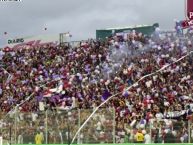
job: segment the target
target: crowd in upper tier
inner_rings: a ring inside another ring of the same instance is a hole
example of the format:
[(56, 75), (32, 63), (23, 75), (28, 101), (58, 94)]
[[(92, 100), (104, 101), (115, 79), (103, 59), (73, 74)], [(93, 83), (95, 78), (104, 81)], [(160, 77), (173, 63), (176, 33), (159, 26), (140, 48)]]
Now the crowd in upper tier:
[[(76, 46), (50, 46), (50, 45), (34, 47), (29, 46), (25, 48), (13, 50), (9, 49), (1, 50), (0, 55), (0, 111), (7, 112), (14, 109), (16, 105), (21, 112), (30, 112), (39, 111), (39, 107), (41, 103), (45, 109), (57, 110), (82, 109), (94, 109), (111, 96), (114, 95), (111, 99), (102, 106), (102, 108), (115, 108), (116, 112), (116, 128), (119, 132), (128, 131), (127, 125), (137, 128), (143, 127), (152, 119), (161, 120), (170, 118), (175, 119), (186, 120), (190, 119), (193, 105), (193, 53), (189, 53), (193, 51), (192, 42), (193, 44), (192, 31), (188, 32), (185, 36), (179, 37), (175, 34), (162, 34), (155, 33), (154, 37), (148, 37), (134, 31), (128, 34), (119, 34), (106, 38), (106, 40), (95, 40), (91, 39), (87, 41), (81, 42)], [(141, 79), (142, 77), (161, 69), (163, 66), (165, 69)], [(167, 130), (173, 130), (169, 126)], [(176, 61), (183, 57), (180, 61)], [(132, 87), (127, 90), (131, 85)]]

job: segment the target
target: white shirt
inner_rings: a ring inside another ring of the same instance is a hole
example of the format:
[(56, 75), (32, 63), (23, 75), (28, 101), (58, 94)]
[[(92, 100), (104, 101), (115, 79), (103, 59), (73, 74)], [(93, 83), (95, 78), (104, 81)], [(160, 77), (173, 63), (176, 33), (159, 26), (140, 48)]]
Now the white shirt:
[(3, 145), (3, 138), (4, 137), (0, 136), (0, 145)]
[[(20, 135), (18, 137), (18, 144), (23, 144), (23, 137), (24, 136)], [(0, 143), (0, 145), (1, 145), (1, 144)]]
[(98, 131), (102, 129), (102, 125), (101, 122), (98, 122), (96, 126), (98, 127), (96, 128)]
[(2, 94), (2, 90), (0, 86), (0, 96)]
[(146, 134), (144, 137), (145, 141), (145, 144), (147, 144), (151, 143), (151, 138), (149, 134)]
[(5, 53), (2, 51), (0, 51), (0, 59), (1, 61)]

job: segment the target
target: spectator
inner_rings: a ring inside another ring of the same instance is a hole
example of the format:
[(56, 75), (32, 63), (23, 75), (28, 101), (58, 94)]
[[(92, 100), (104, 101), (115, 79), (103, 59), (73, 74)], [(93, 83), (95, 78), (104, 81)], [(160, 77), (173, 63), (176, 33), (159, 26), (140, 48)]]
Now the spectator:
[(146, 144), (150, 144), (151, 142), (151, 137), (148, 130), (147, 130), (144, 137), (144, 143)]
[(38, 144), (42, 144), (43, 142), (43, 135), (38, 131), (35, 137), (35, 143)]
[(144, 143), (144, 135), (141, 130), (142, 129), (139, 129), (136, 134), (135, 136), (136, 142), (137, 143)]

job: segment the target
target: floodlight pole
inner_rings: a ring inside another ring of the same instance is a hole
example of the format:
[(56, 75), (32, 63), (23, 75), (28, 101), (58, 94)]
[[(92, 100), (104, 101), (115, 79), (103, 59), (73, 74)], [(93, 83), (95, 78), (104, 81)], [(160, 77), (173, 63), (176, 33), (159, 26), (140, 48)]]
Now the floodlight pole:
[(64, 38), (64, 34), (62, 33), (60, 33), (59, 36), (59, 40), (60, 46), (64, 46), (63, 45), (64, 41), (63, 43)]

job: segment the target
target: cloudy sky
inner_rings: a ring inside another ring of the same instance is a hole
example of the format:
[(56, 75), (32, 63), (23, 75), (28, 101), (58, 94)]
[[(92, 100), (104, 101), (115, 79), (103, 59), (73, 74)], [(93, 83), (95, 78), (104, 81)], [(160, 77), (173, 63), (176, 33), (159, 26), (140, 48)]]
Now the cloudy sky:
[[(102, 28), (122, 26), (130, 26), (138, 24), (152, 24), (156, 22), (160, 24), (161, 29), (174, 29), (174, 19), (182, 20), (186, 18), (184, 18), (184, 0), (23, 0), (20, 2), (0, 2), (0, 36), (0, 45), (4, 44), (6, 43), (5, 39), (13, 37), (19, 37), (35, 35), (44, 34), (56, 34), (62, 32), (66, 32), (70, 31), (73, 37), (73, 40), (79, 40), (88, 38), (95, 37), (95, 30)], [(47, 31), (45, 33), (44, 28), (47, 27)], [(4, 32), (8, 33), (5, 37)]]

